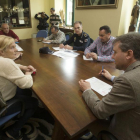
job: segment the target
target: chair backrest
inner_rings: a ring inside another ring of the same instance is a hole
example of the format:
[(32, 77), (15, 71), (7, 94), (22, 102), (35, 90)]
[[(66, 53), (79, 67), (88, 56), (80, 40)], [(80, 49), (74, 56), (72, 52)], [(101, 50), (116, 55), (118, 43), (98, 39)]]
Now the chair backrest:
[(20, 114), (20, 111), (18, 111), (14, 113), (6, 116), (1, 117), (0, 120), (0, 128), (2, 126), (7, 122), (12, 119), (19, 114)]
[(66, 41), (70, 39), (70, 38), (69, 34), (66, 34), (65, 37), (66, 37)]
[[(7, 106), (6, 106), (1, 109), (0, 110), (0, 130), (4, 124), (15, 117), (16, 116), (18, 115), (20, 117), (23, 115), (24, 111), (24, 102), (22, 100), (18, 99), (15, 99), (7, 103)], [(7, 112), (5, 112), (8, 108), (9, 110), (12, 109), (13, 106), (20, 106), (21, 108), (21, 110), (17, 111), (7, 115), (5, 113)]]
[(109, 132), (105, 130), (101, 130), (103, 131), (100, 131), (97, 137), (98, 137), (98, 140), (118, 140), (114, 135)]
[(65, 32), (66, 40), (66, 41), (70, 39), (73, 34), (72, 32), (67, 32), (66, 34)]
[(48, 31), (44, 30), (40, 30), (40, 32), (39, 30), (36, 36), (37, 37), (35, 38), (40, 37), (46, 38), (48, 35)]

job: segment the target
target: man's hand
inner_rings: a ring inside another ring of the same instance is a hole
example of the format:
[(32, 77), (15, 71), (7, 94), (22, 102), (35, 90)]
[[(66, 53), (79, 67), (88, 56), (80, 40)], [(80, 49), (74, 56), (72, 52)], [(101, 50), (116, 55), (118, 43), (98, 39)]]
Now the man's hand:
[(87, 53), (86, 56), (87, 60), (89, 58), (93, 58), (93, 60), (97, 60), (98, 58), (97, 54), (92, 52), (93, 53)]
[(87, 53), (86, 56), (87, 60), (88, 59), (91, 57), (90, 53)]
[(90, 83), (86, 81), (81, 79), (79, 82), (80, 89), (83, 91), (88, 90), (86, 89), (91, 89)]
[(99, 59), (98, 58), (98, 57), (96, 53), (91, 53), (91, 57), (95, 60)]
[(47, 40), (44, 42), (50, 42), (51, 44), (52, 40)]
[(19, 40), (15, 39), (14, 38), (15, 42), (19, 42), (17, 41)]
[(102, 72), (102, 69), (99, 73), (99, 74), (104, 76), (105, 77), (109, 80), (111, 80), (112, 75), (105, 69), (104, 68)]
[(64, 46), (65, 45), (61, 44), (60, 43), (59, 48), (64, 48)]
[(44, 37), (43, 40), (45, 43), (47, 41)]
[(69, 50), (73, 50), (73, 47), (68, 45), (64, 45), (66, 46), (64, 48)]

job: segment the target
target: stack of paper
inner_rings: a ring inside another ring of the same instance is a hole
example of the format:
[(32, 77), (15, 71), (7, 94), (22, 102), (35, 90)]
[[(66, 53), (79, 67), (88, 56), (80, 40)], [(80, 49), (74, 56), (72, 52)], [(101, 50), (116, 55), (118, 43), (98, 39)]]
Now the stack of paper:
[(112, 88), (112, 86), (102, 81), (95, 77), (92, 77), (92, 78), (85, 80), (88, 81), (90, 84), (92, 89), (94, 90), (103, 96), (107, 95), (111, 90)]
[(54, 52), (53, 55), (60, 57), (64, 59), (68, 59), (76, 57), (81, 54), (70, 51), (56, 51), (58, 52)]
[(86, 60), (93, 61), (93, 58), (86, 58), (84, 54), (83, 56), (83, 60)]
[(52, 47), (54, 50), (59, 51), (60, 50), (64, 50), (59, 48), (60, 47)]
[(72, 52), (78, 51), (76, 50), (70, 50), (58, 47), (52, 47), (54, 50), (59, 51)]
[(41, 41), (46, 44), (50, 44), (52, 42), (49, 42)]

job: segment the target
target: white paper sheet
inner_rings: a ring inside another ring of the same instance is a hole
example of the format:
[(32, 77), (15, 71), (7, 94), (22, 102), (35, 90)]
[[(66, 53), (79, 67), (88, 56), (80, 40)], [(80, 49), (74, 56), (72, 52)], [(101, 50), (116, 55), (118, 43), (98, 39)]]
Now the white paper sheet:
[(50, 44), (52, 42), (47, 42), (41, 41), (46, 44)]
[(18, 51), (23, 51), (23, 49), (17, 44), (16, 43), (16, 47)]
[(62, 50), (58, 47), (52, 47), (53, 49), (57, 51)]
[(90, 83), (92, 89), (99, 93), (100, 95), (105, 96), (106, 95), (111, 91), (112, 87), (112, 86), (102, 81), (95, 77), (93, 77), (86, 80), (87, 81)]
[(72, 52), (78, 51), (76, 50), (70, 50), (58, 47), (52, 47), (54, 50), (59, 51)]
[(93, 58), (88, 58), (88, 59), (84, 56), (86, 55), (83, 55), (83, 60), (93, 61)]
[(64, 59), (68, 59), (76, 57), (81, 54), (73, 52), (60, 51), (56, 51), (58, 52), (54, 52), (53, 55), (60, 57)]

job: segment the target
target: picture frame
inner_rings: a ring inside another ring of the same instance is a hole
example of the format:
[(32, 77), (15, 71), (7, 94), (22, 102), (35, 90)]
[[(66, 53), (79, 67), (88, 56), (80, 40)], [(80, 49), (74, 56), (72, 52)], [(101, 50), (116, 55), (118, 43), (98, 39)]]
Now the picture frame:
[(25, 23), (24, 19), (20, 19), (19, 22), (19, 24), (25, 24)]
[(118, 4), (119, 0), (76, 0), (76, 9), (104, 9), (117, 8), (118, 6)]
[(17, 19), (15, 18), (10, 19), (12, 20), (12, 24), (16, 24), (17, 23)]

